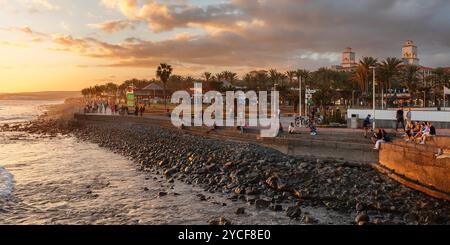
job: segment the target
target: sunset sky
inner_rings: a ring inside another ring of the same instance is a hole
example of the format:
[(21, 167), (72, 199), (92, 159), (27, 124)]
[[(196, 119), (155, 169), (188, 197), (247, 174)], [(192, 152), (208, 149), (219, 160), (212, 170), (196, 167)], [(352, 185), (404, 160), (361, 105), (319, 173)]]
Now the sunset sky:
[(357, 52), (357, 57), (372, 56), (383, 58), (390, 56), (400, 57), (402, 44), (408, 39), (412, 39), (418, 46), (422, 65), (434, 67), (450, 65), (450, 2), (446, 0), (291, 0), (234, 0), (226, 1), (198, 0), (88, 0), (0, 0), (0, 93), (7, 92), (73, 90), (110, 81), (118, 83), (130, 78), (154, 78), (157, 64), (164, 62), (172, 64), (176, 74), (199, 77), (203, 71), (218, 72), (224, 70), (231, 70), (241, 74), (248, 71), (261, 68), (276, 68), (282, 71), (301, 68), (312, 69), (340, 63), (341, 51), (349, 45)]

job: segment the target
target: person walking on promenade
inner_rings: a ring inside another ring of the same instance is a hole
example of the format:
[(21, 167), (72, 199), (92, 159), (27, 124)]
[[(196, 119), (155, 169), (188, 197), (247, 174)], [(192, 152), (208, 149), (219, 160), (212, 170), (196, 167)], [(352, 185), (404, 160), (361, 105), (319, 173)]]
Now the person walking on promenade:
[(368, 134), (368, 132), (371, 128), (371, 115), (369, 114), (365, 119), (363, 123), (364, 135), (365, 138), (367, 138)]
[(315, 123), (311, 121), (308, 126), (310, 130), (310, 135), (315, 136), (318, 134), (317, 127), (313, 124)]
[(140, 108), (140, 115), (142, 118), (145, 111), (145, 105), (142, 105)]
[(407, 124), (412, 122), (412, 111), (410, 106), (408, 109), (408, 112), (406, 114), (406, 122)]
[(398, 131), (399, 126), (400, 122), (404, 131), (405, 129), (405, 125), (404, 114), (404, 110), (402, 106), (397, 112), (396, 115), (397, 122), (396, 123), (396, 131)]

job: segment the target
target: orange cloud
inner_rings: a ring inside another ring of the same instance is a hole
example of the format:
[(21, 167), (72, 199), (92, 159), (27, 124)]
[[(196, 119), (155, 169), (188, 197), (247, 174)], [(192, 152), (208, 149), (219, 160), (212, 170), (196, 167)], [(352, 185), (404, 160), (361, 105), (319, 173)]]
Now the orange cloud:
[(134, 25), (133, 21), (127, 20), (112, 20), (114, 21), (109, 21), (101, 23), (95, 24), (90, 24), (87, 26), (94, 28), (99, 29), (106, 32), (111, 33), (117, 32), (124, 29), (129, 28), (134, 29)]

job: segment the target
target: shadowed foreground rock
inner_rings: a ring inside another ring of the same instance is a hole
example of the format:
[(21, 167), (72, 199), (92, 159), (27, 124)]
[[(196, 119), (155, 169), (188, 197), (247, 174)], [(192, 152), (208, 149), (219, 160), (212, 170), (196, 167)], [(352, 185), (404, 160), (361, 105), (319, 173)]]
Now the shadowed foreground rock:
[[(323, 207), (351, 216), (355, 220), (354, 224), (365, 224), (371, 222), (378, 224), (450, 224), (450, 202), (435, 199), (405, 187), (380, 174), (369, 167), (357, 166), (340, 161), (314, 161), (290, 157), (272, 149), (254, 145), (194, 136), (176, 129), (168, 129), (157, 126), (126, 123), (75, 121), (68, 123), (62, 123), (55, 121), (42, 121), (12, 129), (40, 133), (54, 134), (61, 133), (72, 133), (80, 139), (96, 143), (115, 152), (129, 157), (136, 162), (141, 170), (163, 173), (168, 180), (177, 179), (189, 184), (199, 185), (211, 193), (218, 192), (229, 194), (232, 200), (245, 200), (261, 208), (277, 207), (276, 210), (280, 211), (279, 203), (299, 209), (290, 208), (285, 215), (289, 215), (293, 218), (301, 218), (300, 206), (304, 205)], [(306, 216), (302, 219), (313, 221), (312, 217)]]

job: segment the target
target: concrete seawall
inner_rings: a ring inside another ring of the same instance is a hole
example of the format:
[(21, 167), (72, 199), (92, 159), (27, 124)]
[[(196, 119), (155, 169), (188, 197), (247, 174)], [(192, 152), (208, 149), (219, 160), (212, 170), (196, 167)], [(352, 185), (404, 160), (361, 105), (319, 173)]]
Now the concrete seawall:
[[(378, 162), (378, 152), (373, 150), (373, 146), (368, 140), (363, 138), (360, 132), (350, 133), (324, 133), (317, 136), (311, 136), (306, 131), (296, 135), (285, 135), (275, 138), (260, 138), (257, 131), (249, 131), (244, 134), (240, 134), (236, 129), (228, 128), (224, 128), (207, 135), (208, 128), (195, 128), (187, 128), (186, 131), (195, 134), (210, 137), (240, 141), (264, 145), (278, 150), (288, 155), (294, 156), (327, 159), (341, 159), (345, 161), (369, 164)], [(111, 121), (150, 124), (173, 128), (168, 117), (130, 117), (75, 114), (76, 119), (92, 121)]]
[(385, 172), (395, 179), (404, 184), (435, 197), (450, 200), (450, 158), (438, 159), (435, 155), (440, 148), (450, 148), (450, 137), (437, 137), (426, 145), (420, 145), (397, 141), (391, 144), (383, 144), (380, 151), (380, 165), (388, 171)]

